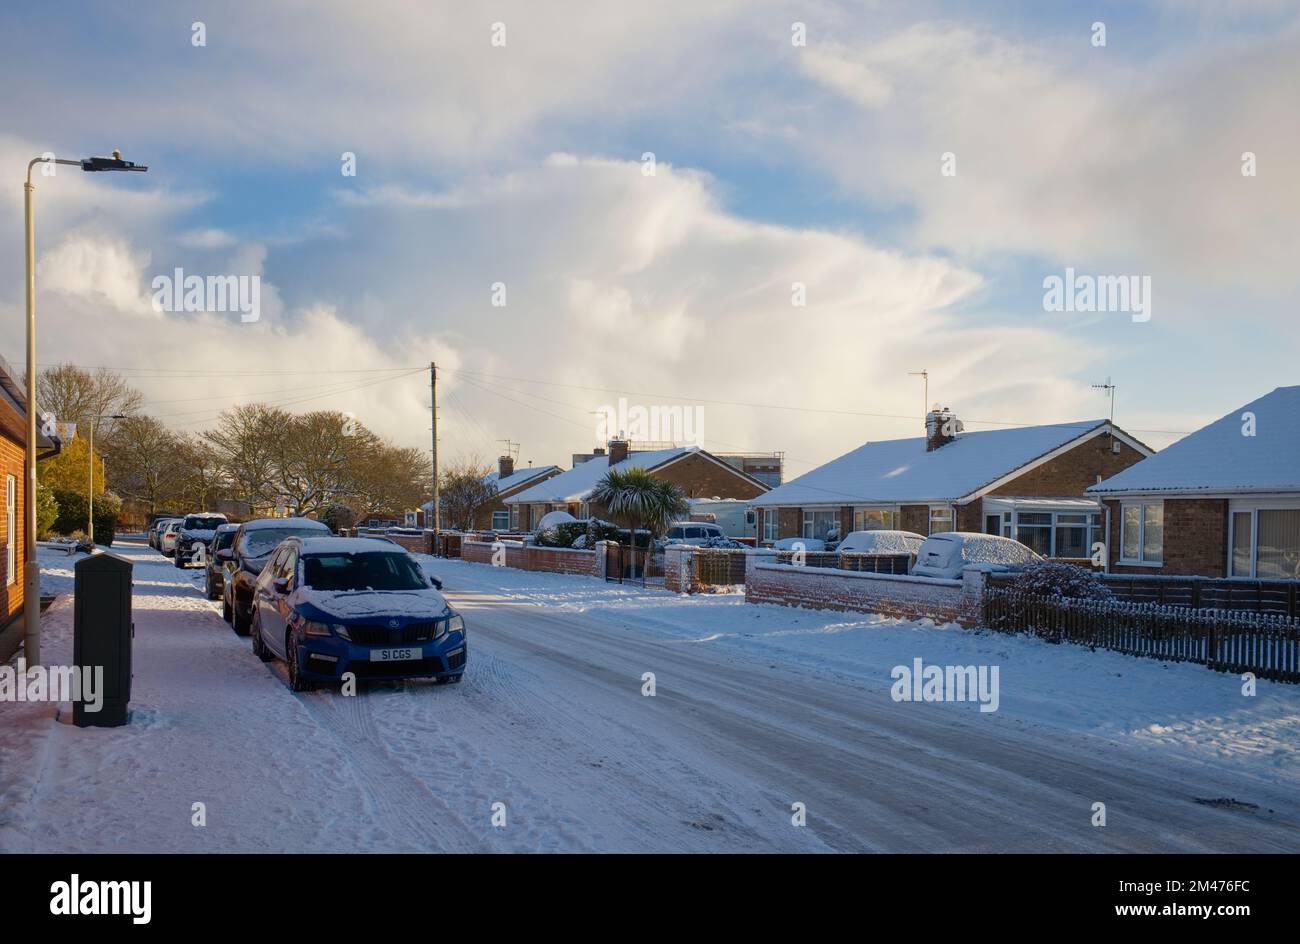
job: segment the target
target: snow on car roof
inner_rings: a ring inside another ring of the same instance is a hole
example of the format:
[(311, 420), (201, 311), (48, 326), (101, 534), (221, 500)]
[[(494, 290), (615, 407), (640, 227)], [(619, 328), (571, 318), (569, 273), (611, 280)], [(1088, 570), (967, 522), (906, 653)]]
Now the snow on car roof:
[(1300, 386), (1281, 387), (1237, 409), (1086, 491), (1090, 494), (1138, 492), (1245, 492), (1300, 491)]
[(240, 525), (236, 523), (227, 522), (216, 527), (216, 533), (222, 533), (239, 530)]
[(960, 499), (1039, 458), (1108, 424), (1104, 419), (1081, 422), (958, 433), (955, 440), (928, 452), (925, 437), (870, 442), (748, 502), (752, 506), (793, 506), (910, 501), (921, 502)]
[(272, 518), (256, 519), (245, 522), (241, 525), (246, 531), (279, 528), (300, 528), (317, 529), (325, 531), (329, 530), (328, 526), (314, 519), (303, 517), (288, 517), (284, 518)]
[(304, 554), (325, 553), (344, 553), (349, 554), (382, 552), (393, 553), (406, 553), (405, 549), (391, 541), (380, 538), (307, 537), (298, 539)]

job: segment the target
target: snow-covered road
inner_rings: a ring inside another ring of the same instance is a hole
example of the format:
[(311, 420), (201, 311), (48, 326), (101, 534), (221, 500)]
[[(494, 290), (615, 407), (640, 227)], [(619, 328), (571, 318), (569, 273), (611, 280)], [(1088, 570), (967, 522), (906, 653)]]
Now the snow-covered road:
[[(146, 547), (117, 548), (136, 562), (134, 723), (119, 729), (79, 729), (53, 722), (51, 705), (0, 704), (0, 851), (549, 850), (809, 851), (1072, 850), (1300, 850), (1296, 737), (1300, 708), (1298, 687), (1261, 683), (1259, 696), (1245, 700), (1232, 676), (1044, 643), (883, 619), (748, 605), (739, 597), (682, 597), (593, 581), (425, 558), (470, 626), (468, 675), (459, 687), (414, 683), (373, 686), (350, 698), (333, 691), (289, 693), (280, 663), (263, 666), (199, 593), (200, 571), (181, 572)], [(888, 670), (915, 657), (934, 663), (1002, 665), (1000, 710), (983, 714), (972, 704), (894, 702)], [(70, 661), (71, 598), (67, 594), (46, 615), (49, 660)], [(48, 586), (70, 575), (71, 560), (43, 560)], [(1107, 825), (1092, 826), (1093, 803), (1106, 804)], [(192, 826), (194, 803), (206, 803), (206, 826)], [(792, 824), (792, 804), (805, 805), (807, 826)], [(655, 675), (655, 697), (642, 695), (646, 672)]]

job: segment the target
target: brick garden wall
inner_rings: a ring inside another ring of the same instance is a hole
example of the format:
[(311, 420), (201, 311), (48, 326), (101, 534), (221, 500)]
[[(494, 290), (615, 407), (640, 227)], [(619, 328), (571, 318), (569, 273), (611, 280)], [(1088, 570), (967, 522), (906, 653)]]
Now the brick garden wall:
[[(593, 550), (578, 550), (562, 548), (541, 548), (503, 542), (505, 553), (505, 566), (524, 570), (592, 576), (597, 572), (597, 552)], [(461, 546), (461, 556), (464, 560), (488, 564), (492, 564), (493, 544), (489, 542), (465, 540)]]
[(756, 555), (746, 562), (746, 602), (857, 612), (866, 612), (911, 619), (930, 618), (939, 622), (954, 621), (967, 626), (979, 625), (984, 582), (983, 572), (968, 569), (961, 580), (944, 580), (920, 577), (885, 575), (765, 563)]

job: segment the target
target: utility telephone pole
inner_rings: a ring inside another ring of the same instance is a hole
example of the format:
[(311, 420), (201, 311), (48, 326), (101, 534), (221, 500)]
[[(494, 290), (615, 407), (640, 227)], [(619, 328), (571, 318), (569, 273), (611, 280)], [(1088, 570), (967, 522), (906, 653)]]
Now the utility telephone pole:
[(432, 499), (433, 531), (440, 531), (440, 506), (437, 419), (437, 395), (436, 386), (437, 382), (436, 363), (431, 361), (430, 366), (432, 432)]

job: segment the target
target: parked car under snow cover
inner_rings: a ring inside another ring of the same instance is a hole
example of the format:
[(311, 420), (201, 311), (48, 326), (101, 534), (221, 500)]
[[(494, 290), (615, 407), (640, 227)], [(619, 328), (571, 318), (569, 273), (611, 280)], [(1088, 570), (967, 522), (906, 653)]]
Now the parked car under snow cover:
[(226, 515), (218, 513), (195, 513), (186, 516), (178, 527), (173, 552), (174, 565), (178, 568), (185, 568), (189, 563), (206, 564), (206, 556), (218, 527), (227, 523)]
[(710, 541), (720, 539), (727, 539), (723, 529), (717, 524), (706, 522), (679, 521), (671, 524), (666, 532), (662, 544), (667, 545), (681, 545), (702, 546)]
[(300, 692), (318, 681), (338, 681), (345, 672), (370, 680), (430, 677), (440, 682), (458, 682), (466, 669), (467, 647), (464, 620), (449, 604), (410, 554), (388, 542), (365, 538), (289, 537), (277, 546), (255, 585), (252, 634), (254, 652), (265, 661), (278, 657), (287, 662), (291, 687)]
[(824, 552), (826, 548), (826, 542), (820, 539), (793, 537), (773, 541), (772, 548), (778, 551), (793, 551), (798, 549), (797, 544), (806, 552)]
[(960, 577), (963, 569), (972, 565), (980, 565), (998, 571), (1016, 570), (1043, 558), (1026, 546), (1009, 538), (979, 533), (947, 532), (927, 537), (918, 552), (916, 563), (912, 570), (912, 575), (955, 579)]
[(851, 553), (887, 555), (906, 554), (916, 555), (926, 538), (916, 533), (897, 530), (864, 530), (849, 533), (836, 549), (840, 554)]

